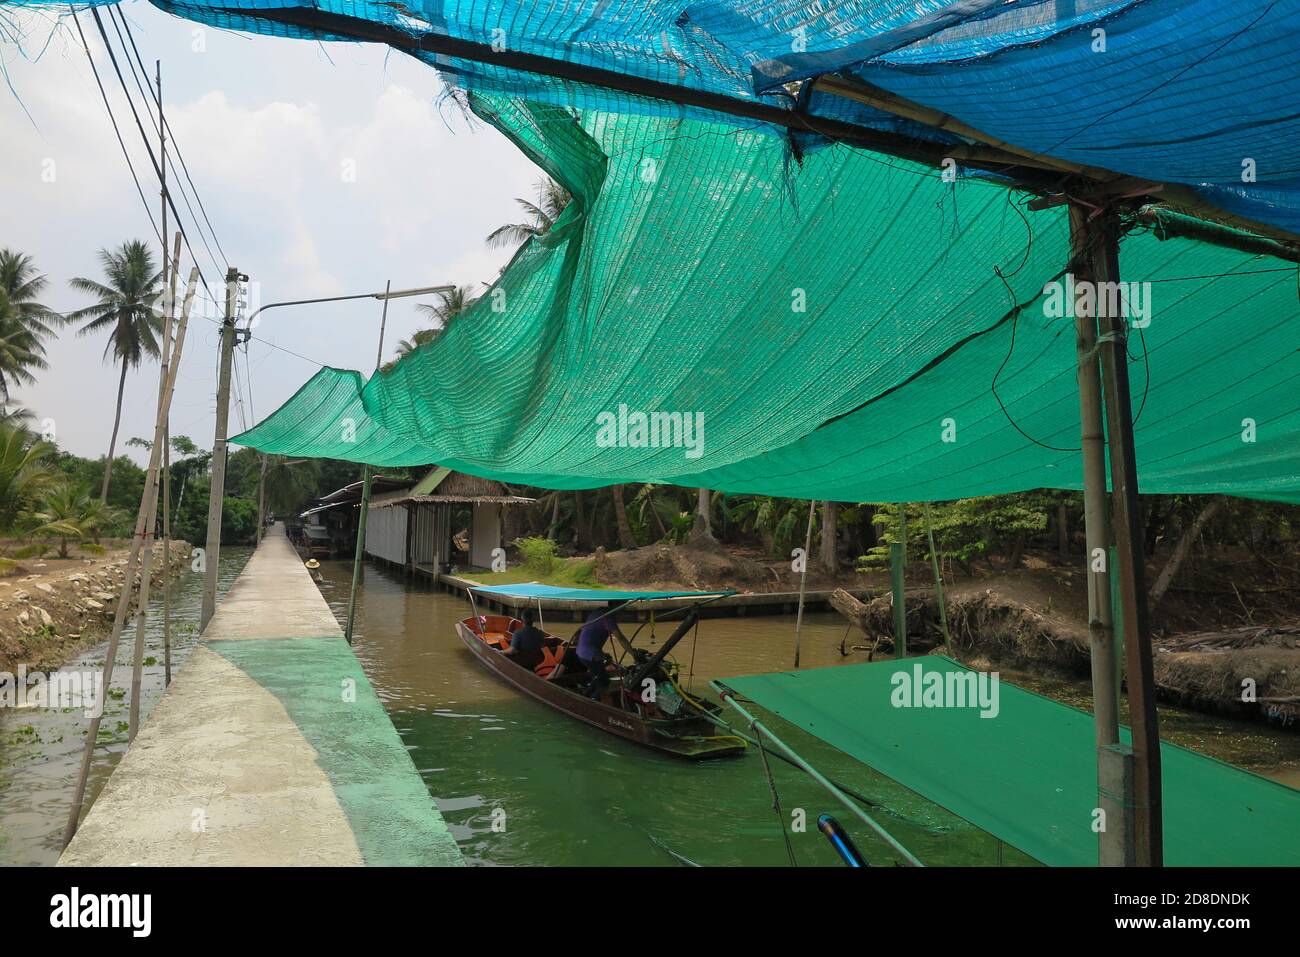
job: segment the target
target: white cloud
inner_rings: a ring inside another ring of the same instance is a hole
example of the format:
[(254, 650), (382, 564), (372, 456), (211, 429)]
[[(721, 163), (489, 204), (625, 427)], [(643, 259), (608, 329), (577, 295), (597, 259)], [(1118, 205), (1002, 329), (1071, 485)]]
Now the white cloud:
[[(514, 196), (529, 195), (539, 173), (499, 132), (436, 105), (441, 88), (432, 69), (369, 44), (318, 44), (205, 30), (206, 52), (193, 51), (193, 25), (138, 3), (126, 8), (146, 64), (162, 58), (167, 117), (229, 260), (258, 283), (262, 302), (375, 291), (391, 279), (395, 288), (492, 279), (511, 252), (484, 249), (483, 238), (496, 225), (517, 218)], [(5, 52), (9, 77), (38, 126), (27, 119), (17, 99), (0, 89), (0, 176), (9, 188), (0, 210), (0, 244), (31, 253), (51, 281), (46, 303), (64, 311), (85, 304), (66, 284), (73, 275), (98, 275), (97, 250), (152, 234), (79, 43), (64, 32), (35, 63)], [(380, 304), (363, 300), (334, 306), (290, 308), (268, 313), (247, 353), (257, 414), (264, 415), (291, 395), (316, 368), (311, 363), (269, 348), (264, 339), (327, 364), (371, 370)], [(58, 422), (60, 444), (80, 454), (99, 455), (106, 449), (117, 376), (102, 360), (103, 340), (78, 338), (70, 330), (49, 346), (50, 370), (16, 399)], [(189, 435), (206, 447), (211, 443), (216, 351), (215, 326), (200, 319), (191, 332), (174, 407), (173, 432)], [(144, 367), (129, 377), (120, 440), (151, 431), (157, 366)], [(158, 187), (111, 67), (101, 58), (101, 71), (152, 211), (156, 211)], [(409, 301), (391, 306), (387, 352), (423, 322)], [(218, 282), (225, 265), (210, 260), (179, 194), (174, 196), (207, 277)], [(42, 162), (53, 157), (58, 173), (55, 183), (41, 183)], [(356, 160), (356, 182), (345, 182), (340, 174), (344, 159)], [(49, 27), (40, 26), (26, 42), (37, 50)]]

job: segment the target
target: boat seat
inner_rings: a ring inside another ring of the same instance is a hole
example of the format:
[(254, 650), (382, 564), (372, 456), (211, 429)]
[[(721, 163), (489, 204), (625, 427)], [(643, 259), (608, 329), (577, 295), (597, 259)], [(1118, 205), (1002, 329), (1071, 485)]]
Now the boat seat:
[(549, 678), (564, 657), (564, 645), (559, 645), (553, 649), (545, 643), (542, 647), (543, 661), (533, 669), (536, 674), (544, 678)]

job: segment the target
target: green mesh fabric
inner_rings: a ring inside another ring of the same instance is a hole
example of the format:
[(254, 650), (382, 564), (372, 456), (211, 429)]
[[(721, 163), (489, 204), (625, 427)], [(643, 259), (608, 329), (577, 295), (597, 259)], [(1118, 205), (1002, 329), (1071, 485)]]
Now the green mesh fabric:
[[(1048, 865), (1095, 866), (1099, 839), (1092, 829), (1098, 796), (1093, 716), (1000, 681), (996, 715), (985, 719), (972, 707), (895, 707), (895, 673), (971, 674), (964, 666), (938, 655), (901, 662), (892, 661), (725, 679), (725, 684), (785, 719)], [(1177, 746), (1162, 744), (1165, 863), (1172, 866), (1294, 866), (1300, 863), (1300, 792)]]
[[(1023, 198), (985, 180), (944, 181), (938, 172), (840, 145), (792, 159), (787, 143), (767, 133), (659, 116), (586, 112), (483, 96), (472, 105), (571, 190), (574, 200), (552, 232), (523, 246), (493, 288), (436, 339), (364, 384), (356, 373), (325, 368), (267, 420), (231, 441), (278, 454), (340, 458), (386, 467), (434, 462), (479, 475), (557, 488), (646, 481), (835, 500), (925, 500), (1080, 484), (1073, 320), (1044, 315), (1042, 287), (1061, 276), (1070, 252), (1063, 210), (1023, 211)], [(1294, 265), (1136, 231), (1121, 243), (1122, 278), (1150, 283), (1151, 322), (1130, 345), (1140, 484), (1145, 492), (1219, 492), (1300, 502), (1300, 314)], [(699, 450), (601, 443), (599, 424), (622, 407), (632, 413), (684, 413), (703, 423)]]

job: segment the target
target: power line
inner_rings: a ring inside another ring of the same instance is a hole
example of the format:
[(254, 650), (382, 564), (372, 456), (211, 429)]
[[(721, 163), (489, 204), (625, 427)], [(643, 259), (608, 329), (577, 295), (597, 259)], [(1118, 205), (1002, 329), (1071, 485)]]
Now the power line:
[(102, 98), (125, 160), (155, 234), (164, 248), (166, 244), (158, 225), (153, 216), (151, 204), (147, 201), (127, 149), (95, 63), (74, 8), (72, 15)]
[[(114, 8), (110, 7), (109, 16), (114, 27), (136, 87), (145, 105), (146, 112), (153, 126), (159, 125), (155, 122), (154, 98), (151, 92), (146, 92), (145, 86), (149, 84), (142, 65), (139, 73), (137, 72), (136, 65), (127, 54), (127, 45), (117, 19), (114, 15)], [(207, 253), (217, 271), (222, 272), (229, 269), (228, 262), (224, 268), (213, 253), (199, 224), (188, 196), (182, 185), (181, 194)], [(164, 193), (170, 202), (169, 192), (164, 188)], [(179, 148), (173, 139), (173, 149)], [(174, 162), (170, 167), (176, 173)], [(145, 76), (144, 82), (141, 81), (141, 75)], [(176, 178), (179, 182), (179, 172)]]
[[(91, 7), (91, 13), (109, 56), (129, 106), (160, 186), (163, 181), (161, 168), (150, 143), (149, 136), (145, 130), (118, 63), (115, 52), (106, 32), (97, 8)], [(197, 257), (184, 227), (182, 218), (169, 192), (164, 191), (163, 195), (176, 220), (178, 228), (205, 287), (211, 287), (197, 263)]]
[[(166, 159), (176, 177), (188, 210), (210, 256), (219, 268), (229, 269), (229, 262), (208, 216), (200, 195), (189, 173), (179, 142), (163, 112), (159, 117), (162, 126), (170, 137), (173, 152), (166, 155)], [(144, 86), (153, 86), (149, 83), (147, 72), (125, 15), (116, 7), (115, 29), (125, 52), (128, 40), (134, 57), (134, 63), (128, 55), (128, 64), (152, 120), (155, 114), (150, 95), (145, 93)], [(185, 179), (202, 214), (203, 220), (221, 257), (220, 263), (209, 247), (184, 185), (180, 180), (181, 173), (171, 158), (172, 154), (179, 158)], [(110, 17), (113, 17), (114, 8), (110, 6)]]

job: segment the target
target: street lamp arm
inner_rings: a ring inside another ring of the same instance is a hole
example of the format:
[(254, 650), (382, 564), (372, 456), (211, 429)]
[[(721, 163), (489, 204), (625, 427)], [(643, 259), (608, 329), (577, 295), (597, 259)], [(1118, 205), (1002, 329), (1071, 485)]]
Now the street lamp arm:
[(369, 298), (379, 300), (385, 300), (450, 292), (457, 288), (455, 285), (438, 285), (402, 290), (297, 300), (270, 303), (260, 307), (249, 316), (246, 327), (251, 329), (253, 321), (261, 312), (274, 308), (289, 306), (347, 301)]

